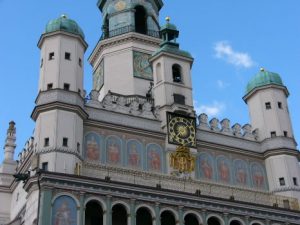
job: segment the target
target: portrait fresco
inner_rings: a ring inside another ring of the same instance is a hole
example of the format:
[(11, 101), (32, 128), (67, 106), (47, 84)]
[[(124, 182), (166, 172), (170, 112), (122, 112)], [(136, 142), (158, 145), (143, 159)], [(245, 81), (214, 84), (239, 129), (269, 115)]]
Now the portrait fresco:
[(153, 80), (153, 77), (152, 68), (149, 62), (149, 59), (151, 55), (139, 52), (134, 51), (133, 54), (133, 61), (134, 77), (137, 77), (145, 79)]
[(111, 136), (106, 139), (106, 162), (110, 164), (119, 165), (121, 165), (122, 161), (122, 146), (121, 139), (115, 136)]
[(59, 196), (54, 202), (52, 210), (52, 225), (77, 225), (77, 207), (76, 203), (74, 199), (68, 196)]
[(265, 171), (262, 165), (258, 163), (252, 163), (251, 166), (251, 174), (253, 187), (262, 189), (266, 189), (266, 182)]
[(84, 147), (85, 151), (85, 159), (93, 161), (100, 161), (101, 157), (101, 138), (98, 134), (91, 132), (92, 133), (88, 133), (85, 137)]
[(142, 162), (142, 151), (143, 147), (141, 143), (139, 141), (135, 140), (129, 140), (127, 143), (127, 149), (126, 147), (127, 153), (127, 166), (134, 168), (141, 168)]
[(217, 167), (218, 181), (221, 182), (230, 183), (231, 179), (231, 175), (230, 164), (229, 159), (223, 156), (221, 156), (217, 158)]
[(156, 144), (149, 144), (147, 147), (147, 167), (149, 171), (154, 171), (161, 172), (162, 170), (162, 150), (160, 146)]
[(234, 168), (233, 166), (234, 172), (234, 180), (235, 184), (242, 185), (248, 185), (249, 183), (248, 181), (249, 177), (248, 173), (247, 164), (245, 161), (239, 159), (234, 161)]
[(215, 176), (214, 175), (214, 161), (212, 156), (208, 154), (204, 153), (202, 153), (198, 158), (198, 165), (199, 173), (199, 177), (202, 178), (210, 180), (213, 180)]

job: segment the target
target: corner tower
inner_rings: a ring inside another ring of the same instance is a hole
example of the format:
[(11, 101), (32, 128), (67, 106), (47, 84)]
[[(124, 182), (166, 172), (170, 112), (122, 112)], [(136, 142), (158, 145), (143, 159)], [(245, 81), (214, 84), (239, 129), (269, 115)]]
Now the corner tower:
[(102, 13), (103, 20), (102, 23), (102, 35), (97, 45), (90, 56), (89, 61), (93, 68), (93, 89), (99, 92), (100, 102), (109, 91), (124, 95), (137, 95), (146, 96), (150, 84), (153, 80), (153, 76), (152, 69), (149, 63), (149, 58), (159, 47), (160, 40), (159, 29), (159, 12), (163, 5), (162, 0), (146, 0), (142, 1), (128, 0), (99, 0), (97, 5)]
[(83, 120), (87, 117), (84, 111), (83, 68), (83, 60), (87, 45), (84, 39), (84, 34), (76, 22), (63, 15), (63, 16), (49, 22), (39, 41), (38, 46), (41, 50), (41, 62), (39, 88), (39, 93), (36, 102), (36, 106), (31, 116), (36, 122), (34, 137), (35, 143), (35, 150), (39, 157), (39, 167), (45, 170), (66, 173), (74, 173), (74, 168), (79, 164), (82, 150), (83, 134)]
[(246, 94), (243, 98), (248, 105), (253, 128), (258, 130), (258, 135), (261, 142), (262, 150), (265, 155), (265, 161), (270, 191), (271, 191), (277, 194), (300, 199), (300, 188), (299, 155), (294, 138), (288, 107), (287, 99), (289, 95), (288, 89), (283, 83), (279, 74), (271, 72), (261, 69), (259, 73), (254, 76), (250, 81), (247, 86)]

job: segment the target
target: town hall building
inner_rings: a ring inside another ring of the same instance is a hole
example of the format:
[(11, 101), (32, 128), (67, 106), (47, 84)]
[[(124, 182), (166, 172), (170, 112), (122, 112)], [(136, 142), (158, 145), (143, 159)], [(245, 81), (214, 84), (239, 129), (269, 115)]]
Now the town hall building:
[(85, 40), (85, 34), (76, 22), (64, 15), (48, 23), (38, 42), (40, 53), (40, 71), (37, 96), (31, 117), (35, 122), (35, 129), (16, 161), (14, 154), (16, 150), (17, 126), (12, 120), (9, 125), (3, 153), (4, 160), (0, 165), (0, 224), (25, 225), (242, 225), (300, 225), (300, 156), (294, 136), (287, 101), (289, 92), (279, 74), (262, 69), (249, 81), (243, 99), (248, 106), (252, 124), (231, 124), (229, 119), (220, 120), (216, 118), (209, 120), (206, 114), (196, 115), (193, 102), (191, 72), (194, 59), (190, 53), (181, 49), (177, 40), (180, 30), (166, 18), (166, 24), (159, 24), (159, 13), (163, 5), (162, 0), (100, 0), (96, 3), (103, 17), (102, 35), (88, 59), (93, 69), (93, 89), (87, 94), (83, 86), (85, 55), (88, 45)]

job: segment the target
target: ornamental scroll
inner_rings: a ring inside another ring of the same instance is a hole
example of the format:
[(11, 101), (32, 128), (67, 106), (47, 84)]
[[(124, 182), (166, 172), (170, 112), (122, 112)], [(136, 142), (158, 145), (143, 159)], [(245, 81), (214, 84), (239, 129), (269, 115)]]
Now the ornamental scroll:
[(190, 173), (194, 171), (195, 169), (195, 162), (196, 158), (195, 157), (191, 155), (189, 148), (184, 146), (178, 146), (176, 150), (176, 152), (170, 154), (170, 165), (174, 170), (178, 170), (178, 172), (183, 173)]

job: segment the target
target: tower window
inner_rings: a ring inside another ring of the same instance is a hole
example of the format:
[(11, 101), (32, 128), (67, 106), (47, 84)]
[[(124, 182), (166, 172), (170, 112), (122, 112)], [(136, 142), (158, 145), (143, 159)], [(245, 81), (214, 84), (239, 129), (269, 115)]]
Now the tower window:
[(279, 177), (279, 182), (280, 186), (285, 186), (285, 180), (282, 176), (280, 179)]
[(296, 186), (298, 186), (298, 181), (296, 177), (293, 177), (293, 184)]
[(282, 103), (280, 102), (278, 102), (278, 108), (281, 109), (282, 109)]
[(65, 59), (67, 60), (71, 60), (71, 53), (67, 52), (65, 52)]
[(43, 164), (42, 162), (42, 170), (44, 171), (48, 171), (48, 162), (44, 162)]
[(53, 83), (49, 83), (48, 85), (47, 83), (47, 90), (51, 90), (53, 87)]
[(64, 83), (64, 90), (69, 91), (70, 87), (70, 84), (66, 83)]
[(80, 150), (80, 143), (77, 143), (77, 151), (79, 154)]
[(271, 138), (273, 138), (277, 136), (275, 131), (272, 131), (271, 134)]
[(49, 60), (54, 60), (54, 54), (55, 56), (54, 52), (50, 52), (52, 53), (49, 53)]
[(138, 6), (136, 7), (135, 8), (135, 30), (137, 33), (146, 34), (147, 34), (147, 14), (145, 8), (142, 6)]
[(173, 81), (178, 83), (182, 82), (181, 66), (177, 64), (173, 65), (172, 67)]
[(265, 105), (265, 106), (267, 110), (271, 109), (271, 103), (270, 102), (266, 102)]
[(175, 94), (173, 95), (174, 97), (174, 101), (175, 103), (185, 105), (185, 96), (179, 94)]
[(49, 138), (48, 137), (44, 139), (44, 147), (48, 147), (49, 145)]
[(80, 57), (78, 63), (81, 68), (82, 66), (82, 59)]
[(286, 131), (282, 132), (284, 133), (284, 137), (288, 137), (288, 132)]
[(68, 138), (65, 138), (64, 136), (63, 141), (63, 147), (68, 147)]
[(43, 57), (41, 60), (40, 66), (42, 69), (43, 65)]

